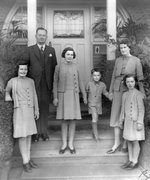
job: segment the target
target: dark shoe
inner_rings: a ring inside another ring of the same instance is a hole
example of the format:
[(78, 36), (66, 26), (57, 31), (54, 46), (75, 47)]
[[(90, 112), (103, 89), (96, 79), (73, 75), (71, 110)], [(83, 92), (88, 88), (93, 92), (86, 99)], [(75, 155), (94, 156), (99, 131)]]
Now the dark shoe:
[(36, 135), (32, 135), (32, 141), (34, 142), (38, 142), (40, 137), (40, 135), (38, 134), (34, 134)]
[(71, 154), (75, 154), (76, 152), (75, 148), (71, 149), (69, 146), (69, 150)]
[(128, 167), (128, 166), (133, 162), (129, 161), (127, 162), (120, 167), (123, 169), (124, 169)]
[(131, 170), (137, 168), (138, 167), (138, 163), (134, 163), (132, 161), (130, 165), (126, 167), (127, 170)]
[(33, 168), (37, 169), (38, 167), (38, 165), (32, 160), (30, 160), (29, 163), (30, 167)]
[(27, 164), (23, 164), (23, 168), (25, 172), (29, 173), (33, 171), (32, 170), (29, 163), (25, 163)]
[(107, 151), (107, 154), (111, 154), (117, 152), (115, 151), (120, 151), (121, 145), (121, 143), (118, 147), (113, 150), (114, 149), (111, 149)]
[(43, 141), (48, 141), (49, 140), (49, 136), (46, 134), (41, 134), (41, 139), (42, 137)]
[(59, 154), (64, 154), (67, 149), (68, 149), (67, 145), (64, 149), (60, 149), (59, 152)]

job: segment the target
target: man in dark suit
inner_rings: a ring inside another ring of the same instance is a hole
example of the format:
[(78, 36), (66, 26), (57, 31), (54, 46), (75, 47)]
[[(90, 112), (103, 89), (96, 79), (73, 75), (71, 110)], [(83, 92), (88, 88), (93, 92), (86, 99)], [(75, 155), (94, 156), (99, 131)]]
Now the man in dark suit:
[(47, 30), (41, 27), (36, 30), (36, 44), (28, 47), (28, 56), (27, 60), (29, 61), (29, 76), (35, 81), (35, 85), (37, 93), (39, 105), (40, 117), (38, 121), (37, 122), (37, 126), (38, 134), (32, 136), (33, 141), (38, 141), (41, 137), (44, 141), (49, 139), (48, 134), (48, 129), (47, 131), (48, 125), (48, 120), (49, 106), (52, 89), (53, 79), (54, 70), (57, 63), (55, 52), (55, 49), (51, 47), (46, 45), (47, 34)]

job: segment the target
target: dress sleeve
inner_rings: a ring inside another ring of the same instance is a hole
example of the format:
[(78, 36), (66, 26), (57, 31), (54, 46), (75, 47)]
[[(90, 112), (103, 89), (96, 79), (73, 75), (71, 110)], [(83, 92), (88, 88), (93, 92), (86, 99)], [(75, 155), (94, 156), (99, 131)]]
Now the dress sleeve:
[(144, 120), (145, 109), (144, 104), (143, 97), (144, 99), (143, 94), (139, 93), (141, 94), (138, 94), (137, 98), (138, 112), (138, 116), (137, 123), (143, 124)]
[(58, 88), (59, 74), (59, 70), (60, 68), (58, 64), (55, 68), (54, 75), (53, 88), (53, 97), (54, 99), (59, 97), (58, 96), (58, 94), (57, 96), (58, 92)]
[(82, 93), (84, 101), (85, 100), (87, 99), (87, 95), (86, 92), (85, 87), (82, 80), (81, 79), (79, 71), (78, 70), (78, 75), (79, 87)]
[(109, 94), (107, 90), (106, 91), (106, 86), (107, 85), (103, 84), (103, 92), (102, 90), (103, 95), (104, 95), (108, 98), (109, 98)]
[(145, 92), (142, 80), (144, 79), (142, 65), (140, 59), (137, 59), (137, 67), (136, 71), (138, 82), (139, 90), (143, 93), (145, 94)]
[(33, 93), (34, 99), (34, 103), (35, 113), (36, 111), (39, 115), (39, 111), (38, 100), (37, 95), (35, 87), (35, 84), (33, 80)]
[(6, 86), (5, 91), (5, 99), (7, 102), (8, 98), (9, 100), (12, 99), (12, 80), (9, 80)]

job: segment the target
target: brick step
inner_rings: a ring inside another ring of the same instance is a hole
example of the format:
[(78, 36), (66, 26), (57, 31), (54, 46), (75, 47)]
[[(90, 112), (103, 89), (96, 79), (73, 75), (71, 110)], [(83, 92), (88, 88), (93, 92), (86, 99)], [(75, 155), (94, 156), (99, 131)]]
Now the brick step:
[(39, 169), (34, 169), (31, 173), (27, 173), (23, 172), (21, 180), (69, 180), (137, 180), (141, 173), (140, 169), (129, 170), (125, 170), (121, 169), (119, 164), (91, 164), (72, 164), (56, 163), (55, 166), (52, 162), (52, 164), (42, 164), (41, 162)]

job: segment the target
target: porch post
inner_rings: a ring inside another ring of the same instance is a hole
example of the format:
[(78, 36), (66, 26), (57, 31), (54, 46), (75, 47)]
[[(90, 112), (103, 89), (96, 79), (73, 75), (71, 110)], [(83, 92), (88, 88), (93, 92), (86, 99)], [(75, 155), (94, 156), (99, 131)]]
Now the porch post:
[[(107, 33), (111, 35), (113, 39), (117, 40), (116, 39), (116, 0), (107, 0), (107, 6), (106, 4), (107, 8)], [(115, 58), (115, 51), (116, 47), (113, 45), (108, 45), (107, 48), (107, 60), (114, 60)]]
[(28, 46), (35, 44), (35, 37), (37, 25), (37, 19), (36, 21), (37, 17), (36, 19), (37, 15), (37, 0), (27, 0), (27, 22), (28, 38)]

